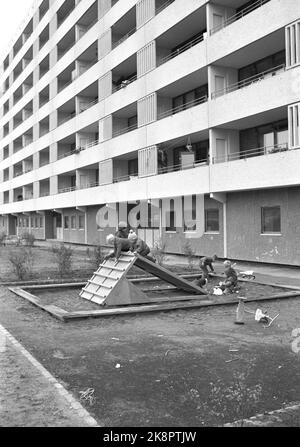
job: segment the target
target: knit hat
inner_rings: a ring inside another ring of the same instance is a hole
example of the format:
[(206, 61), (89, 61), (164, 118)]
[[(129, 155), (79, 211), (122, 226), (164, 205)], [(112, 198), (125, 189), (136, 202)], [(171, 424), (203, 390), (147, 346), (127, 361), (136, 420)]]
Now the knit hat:
[(118, 225), (118, 229), (123, 229), (127, 228), (127, 223), (123, 221), (120, 221)]
[(106, 240), (107, 244), (113, 244), (115, 237), (113, 234), (109, 234), (106, 238)]

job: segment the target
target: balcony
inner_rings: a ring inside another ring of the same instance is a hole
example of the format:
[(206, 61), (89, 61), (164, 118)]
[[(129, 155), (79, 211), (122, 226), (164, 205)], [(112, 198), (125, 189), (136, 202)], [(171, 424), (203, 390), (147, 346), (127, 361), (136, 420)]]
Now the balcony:
[(75, 2), (75, 0), (66, 0), (58, 11), (57, 14), (57, 28), (59, 28), (62, 24), (69, 16), (74, 9), (76, 5)]
[(114, 49), (125, 41), (136, 32), (137, 28), (136, 27), (136, 7), (134, 7), (126, 14), (116, 23), (112, 27), (112, 49)]
[(269, 155), (281, 152), (289, 151), (288, 143), (283, 143), (270, 146), (266, 146), (258, 148), (237, 152), (232, 153), (224, 155), (218, 155), (212, 159), (212, 163), (214, 164), (218, 163), (222, 163), (234, 161), (244, 159), (261, 156)]
[(129, 132), (133, 131), (137, 129), (137, 123), (135, 123), (133, 124), (123, 128), (114, 130), (112, 136), (112, 138), (114, 138)]
[(208, 97), (207, 96), (203, 96), (203, 97), (195, 99), (195, 100), (188, 102), (183, 105), (181, 105), (163, 112), (159, 113), (157, 119), (160, 120), (165, 118), (176, 114), (196, 106), (207, 102), (208, 101)]
[(201, 34), (193, 39), (189, 42), (184, 44), (176, 49), (166, 56), (162, 58), (157, 62), (157, 66), (163, 65), (165, 63), (174, 58), (193, 47), (204, 40), (204, 34)]
[(210, 30), (210, 35), (212, 35), (224, 28), (237, 21), (258, 8), (262, 6), (266, 3), (270, 1), (271, 0), (258, 0), (249, 6), (243, 9), (226, 20), (223, 21), (223, 23), (217, 26)]
[(278, 66), (270, 69), (238, 82), (230, 85), (222, 89), (216, 91), (211, 94), (211, 97), (213, 100), (217, 98), (245, 87), (252, 85), (256, 83), (277, 75), (285, 71), (285, 63)]

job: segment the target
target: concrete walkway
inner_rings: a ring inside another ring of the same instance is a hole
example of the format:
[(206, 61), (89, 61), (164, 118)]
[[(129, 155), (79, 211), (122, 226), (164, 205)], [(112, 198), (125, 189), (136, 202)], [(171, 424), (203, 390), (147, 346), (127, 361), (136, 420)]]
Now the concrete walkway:
[[(281, 285), (300, 287), (300, 267), (295, 267), (283, 266), (268, 264), (257, 263), (237, 262), (235, 268), (238, 271), (246, 271), (250, 270), (254, 272), (257, 281), (268, 282)], [(185, 267), (189, 264), (187, 260), (184, 256), (167, 255), (166, 263), (170, 266), (175, 265)], [(224, 272), (224, 267), (223, 262), (218, 261), (214, 265), (216, 273), (221, 274)], [(194, 265), (197, 267), (200, 261), (196, 260)]]
[(0, 325), (0, 427), (85, 427), (98, 426), (97, 422), (88, 413), (56, 379), (36, 360), (31, 355), (9, 332)]

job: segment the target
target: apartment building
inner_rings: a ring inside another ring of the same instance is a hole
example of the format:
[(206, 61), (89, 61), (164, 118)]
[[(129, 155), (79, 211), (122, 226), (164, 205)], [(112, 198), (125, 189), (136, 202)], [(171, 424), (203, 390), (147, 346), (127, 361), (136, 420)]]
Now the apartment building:
[(295, 0), (41, 0), (36, 2), (26, 22), (1, 61), (0, 137), (0, 231), (12, 235), (30, 231), (39, 239), (87, 244), (104, 243), (106, 235), (113, 230), (118, 220), (127, 220), (151, 246), (160, 237), (168, 252), (181, 253), (187, 239), (199, 255), (216, 253), (221, 257), (243, 260), (298, 265), (300, 261), (300, 161), (300, 50), (300, 1)]

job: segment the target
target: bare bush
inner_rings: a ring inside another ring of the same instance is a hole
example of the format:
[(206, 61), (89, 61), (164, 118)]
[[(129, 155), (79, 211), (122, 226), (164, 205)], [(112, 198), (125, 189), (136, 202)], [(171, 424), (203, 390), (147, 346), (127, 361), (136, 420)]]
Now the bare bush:
[(52, 251), (55, 257), (57, 267), (60, 277), (64, 277), (69, 275), (72, 271), (72, 267), (73, 249), (69, 247), (62, 243), (62, 244), (52, 247)]
[(184, 253), (188, 260), (188, 268), (192, 270), (194, 266), (195, 258), (195, 250), (192, 246), (190, 241), (186, 241), (182, 248), (183, 253)]
[(5, 240), (7, 236), (5, 232), (4, 231), (0, 233), (0, 245), (4, 245)]
[(94, 247), (94, 251), (93, 253), (94, 257), (94, 261), (97, 268), (99, 267), (99, 265), (103, 263), (104, 259), (103, 247), (99, 244)]
[(156, 260), (156, 261), (159, 265), (163, 265), (165, 261), (166, 263), (167, 258), (166, 251), (165, 253), (166, 247), (166, 243), (161, 240), (163, 239), (158, 239), (158, 240), (154, 242), (154, 246), (152, 250), (152, 255)]
[(31, 248), (23, 247), (19, 247), (21, 248), (11, 250), (9, 254), (8, 259), (11, 265), (13, 272), (20, 281), (26, 279), (32, 275), (32, 272), (34, 263), (34, 259), (33, 252)]
[(32, 247), (33, 246), (36, 239), (35, 238), (34, 234), (26, 231), (27, 232), (23, 232), (20, 236), (20, 238), (24, 244), (25, 245)]

